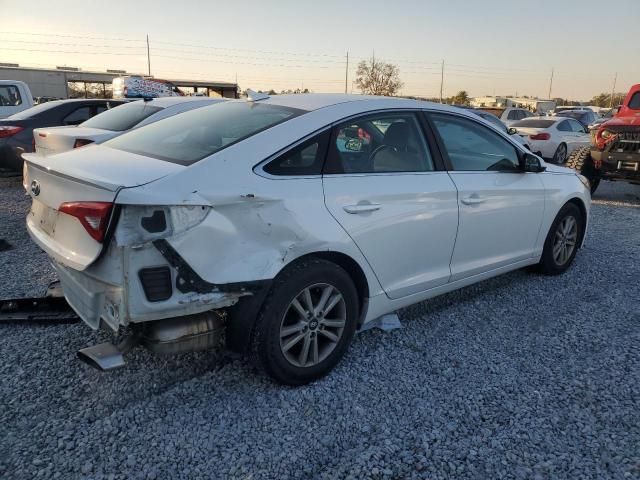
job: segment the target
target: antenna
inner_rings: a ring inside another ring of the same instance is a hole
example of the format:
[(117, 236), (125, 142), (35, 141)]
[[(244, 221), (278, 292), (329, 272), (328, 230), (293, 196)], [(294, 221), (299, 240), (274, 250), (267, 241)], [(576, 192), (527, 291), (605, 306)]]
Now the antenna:
[(250, 89), (246, 89), (247, 100), (253, 102), (262, 100), (270, 98), (269, 97), (269, 95), (262, 93), (256, 92)]

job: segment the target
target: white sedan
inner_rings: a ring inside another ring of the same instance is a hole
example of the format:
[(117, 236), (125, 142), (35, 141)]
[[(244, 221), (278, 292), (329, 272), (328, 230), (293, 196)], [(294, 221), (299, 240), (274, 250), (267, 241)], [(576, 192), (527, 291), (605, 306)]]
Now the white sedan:
[(312, 94), (271, 96), (257, 95), (201, 108), (148, 125), (91, 148), (74, 150), (55, 156), (55, 161), (33, 154), (26, 156), (32, 206), (26, 221), (31, 237), (50, 257), (58, 273), (67, 300), (89, 327), (129, 336), (117, 346), (109, 342), (84, 349), (80, 353), (88, 362), (105, 369), (122, 365), (124, 349), (138, 342), (157, 352), (177, 352), (218, 346), (223, 331), (227, 348), (248, 354), (261, 368), (279, 382), (298, 386), (323, 376), (340, 361), (357, 329), (381, 316), (420, 301), (532, 264), (548, 275), (567, 271), (584, 239), (590, 207), (588, 181), (572, 170), (545, 163), (503, 132), (499, 132), (472, 113), (437, 104), (394, 98)]
[(134, 101), (108, 110), (76, 126), (65, 126), (34, 129), (33, 135), (36, 153), (43, 156), (52, 155), (93, 143), (100, 143), (117, 136), (129, 130), (153, 123), (167, 117), (222, 101), (223, 99), (195, 97), (169, 97)]
[(516, 129), (520, 135), (528, 137), (532, 152), (538, 153), (543, 157), (557, 164), (563, 164), (571, 153), (577, 148), (591, 144), (591, 137), (587, 129), (579, 122), (570, 118), (556, 116), (548, 117), (528, 118), (515, 123), (511, 126)]

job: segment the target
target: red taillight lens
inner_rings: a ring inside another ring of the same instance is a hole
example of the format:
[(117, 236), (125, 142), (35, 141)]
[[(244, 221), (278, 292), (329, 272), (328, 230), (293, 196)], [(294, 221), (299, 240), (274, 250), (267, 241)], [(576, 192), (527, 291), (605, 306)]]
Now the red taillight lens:
[(25, 127), (17, 126), (0, 126), (0, 138), (5, 138), (10, 137), (15, 135), (25, 129), (23, 128)]
[(73, 148), (77, 148), (82, 147), (89, 144), (94, 143), (94, 141), (89, 139), (76, 139), (74, 143)]
[(537, 133), (539, 134), (530, 135), (530, 139), (533, 140), (549, 140), (550, 138), (550, 134), (548, 133)]
[(69, 202), (60, 204), (59, 211), (77, 218), (82, 224), (87, 232), (97, 241), (101, 243), (104, 239), (109, 219), (113, 204), (108, 202)]

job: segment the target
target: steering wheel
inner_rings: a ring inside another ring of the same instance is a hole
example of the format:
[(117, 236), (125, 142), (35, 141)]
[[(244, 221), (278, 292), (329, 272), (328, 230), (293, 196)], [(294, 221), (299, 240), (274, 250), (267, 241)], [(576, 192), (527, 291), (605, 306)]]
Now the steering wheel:
[(377, 154), (386, 149), (390, 149), (394, 151), (394, 152), (398, 150), (394, 147), (388, 145), (382, 144), (374, 149), (369, 156), (368, 160), (372, 162), (374, 158)]

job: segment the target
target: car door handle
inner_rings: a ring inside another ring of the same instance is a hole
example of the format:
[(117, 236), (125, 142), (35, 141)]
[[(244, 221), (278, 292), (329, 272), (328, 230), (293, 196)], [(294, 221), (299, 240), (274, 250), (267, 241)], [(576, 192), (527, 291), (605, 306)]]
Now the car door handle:
[(344, 211), (350, 214), (355, 214), (371, 212), (379, 210), (382, 206), (379, 204), (371, 203), (362, 204), (352, 205), (343, 206)]
[(472, 194), (472, 195), (462, 198), (461, 201), (466, 205), (473, 205), (482, 203), (486, 201), (486, 199), (481, 197), (480, 196), (476, 194)]

